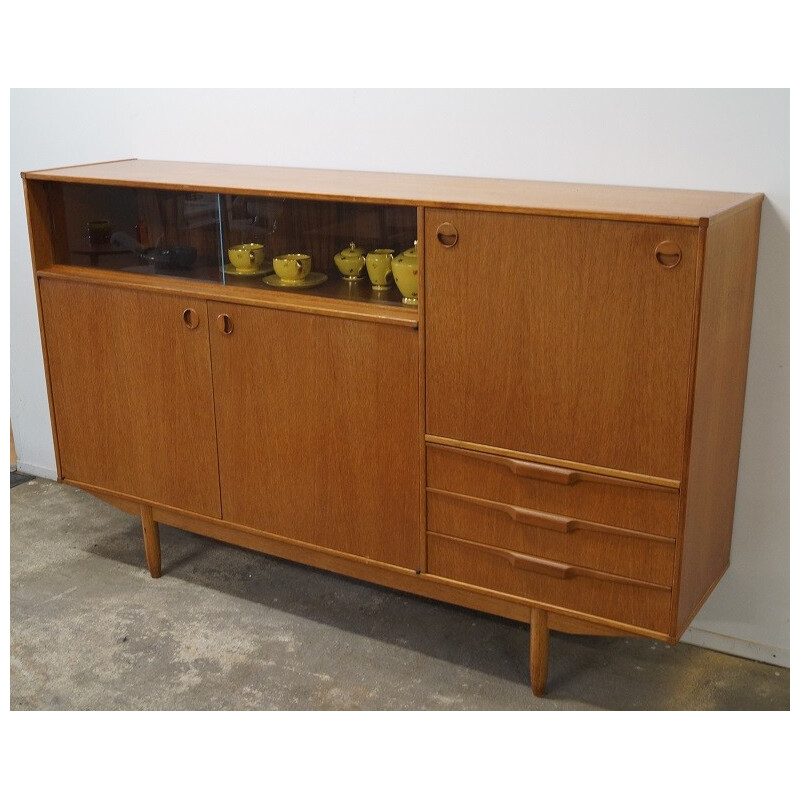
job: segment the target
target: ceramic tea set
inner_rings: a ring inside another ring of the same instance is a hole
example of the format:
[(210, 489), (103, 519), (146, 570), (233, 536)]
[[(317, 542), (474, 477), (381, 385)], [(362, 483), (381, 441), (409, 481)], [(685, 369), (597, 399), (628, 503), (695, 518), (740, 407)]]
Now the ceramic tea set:
[(354, 242), (334, 256), (334, 261), (343, 278), (350, 281), (361, 280), (364, 276), (365, 267), (374, 291), (385, 291), (389, 289), (393, 278), (403, 296), (403, 302), (409, 304), (417, 304), (419, 287), (417, 242), (414, 246), (395, 256), (392, 249), (377, 249), (367, 253), (364, 248), (358, 247)]
[[(417, 244), (415, 240), (414, 246), (395, 256), (392, 249), (378, 249), (368, 252), (353, 242), (346, 248), (334, 255), (334, 263), (344, 279), (348, 281), (359, 281), (368, 273), (374, 291), (380, 292), (389, 290), (393, 279), (403, 296), (403, 303), (417, 305), (419, 288)], [(265, 260), (265, 249), (262, 243), (244, 243), (228, 248), (229, 263), (224, 268), (225, 274), (244, 277), (264, 276), (263, 282), (271, 286), (281, 288), (305, 288), (318, 285), (327, 280), (327, 274), (311, 271), (311, 255), (299, 253), (280, 254), (272, 260), (273, 273)]]
[(311, 255), (296, 253), (278, 255), (273, 260), (274, 274), (268, 275), (264, 278), (264, 282), (273, 287), (293, 288), (304, 288), (321, 284), (328, 278), (324, 273), (311, 271)]
[(270, 271), (268, 267), (264, 268), (265, 254), (264, 245), (259, 243), (247, 243), (234, 246), (228, 249), (229, 264), (225, 266), (225, 273), (232, 275), (250, 276), (263, 275)]

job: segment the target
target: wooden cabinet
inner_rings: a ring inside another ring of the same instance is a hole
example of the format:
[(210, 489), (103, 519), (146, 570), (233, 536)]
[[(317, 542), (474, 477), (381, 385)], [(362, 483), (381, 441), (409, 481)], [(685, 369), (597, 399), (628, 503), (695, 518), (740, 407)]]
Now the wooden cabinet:
[[(531, 623), (531, 687), (540, 694), (546, 686), (548, 631), (645, 636), (675, 643), (728, 567), (762, 195), (153, 162), (133, 160), (32, 173), (24, 175), (39, 311), (60, 477), (141, 516), (151, 574), (160, 574), (159, 522), (365, 580)], [(398, 289), (372, 290), (368, 281), (344, 281), (333, 265), (333, 254), (353, 241), (366, 248), (404, 249), (418, 240), (419, 306), (404, 305)], [(233, 273), (225, 253), (239, 241), (262, 243), (268, 259), (288, 251), (311, 255), (316, 284), (275, 288), (262, 274)]]

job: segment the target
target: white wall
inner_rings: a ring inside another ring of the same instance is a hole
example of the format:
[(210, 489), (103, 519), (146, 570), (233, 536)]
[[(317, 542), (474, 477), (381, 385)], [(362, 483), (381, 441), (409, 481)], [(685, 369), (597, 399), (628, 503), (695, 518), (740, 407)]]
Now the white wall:
[(15, 90), (11, 95), (11, 411), (21, 469), (51, 477), (55, 469), (19, 172), (27, 170), (125, 157), (482, 176), (691, 188), (765, 193), (731, 568), (699, 614), (684, 640), (788, 666), (789, 636), (789, 435), (789, 90), (212, 90)]

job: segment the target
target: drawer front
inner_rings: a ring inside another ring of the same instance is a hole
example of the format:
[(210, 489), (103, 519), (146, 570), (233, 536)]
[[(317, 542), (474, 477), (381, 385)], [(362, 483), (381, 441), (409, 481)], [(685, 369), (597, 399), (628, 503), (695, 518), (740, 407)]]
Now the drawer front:
[(428, 534), (428, 572), (433, 575), (564, 609), (588, 614), (612, 622), (618, 622), (661, 633), (668, 633), (669, 625), (671, 592), (667, 589), (635, 582), (582, 568), (533, 558), (522, 554), (434, 534)]
[(672, 584), (674, 545), (673, 540), (562, 516), (547, 514), (513, 505), (429, 489), (427, 500), (427, 523), (429, 531), (544, 558), (638, 579), (668, 587)]
[(488, 499), (545, 512), (673, 538), (677, 535), (679, 495), (677, 490), (584, 472), (537, 464), (507, 457), (470, 451), (430, 443), (427, 447), (427, 486), (433, 488)]

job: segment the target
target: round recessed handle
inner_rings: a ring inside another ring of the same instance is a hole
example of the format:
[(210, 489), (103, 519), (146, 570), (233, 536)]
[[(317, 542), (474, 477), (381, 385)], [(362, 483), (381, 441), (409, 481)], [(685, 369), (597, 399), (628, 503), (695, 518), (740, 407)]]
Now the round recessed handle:
[(452, 223), (444, 222), (437, 227), (436, 234), (437, 239), (442, 246), (449, 248), (454, 247), (458, 240), (458, 231)]
[(228, 314), (220, 314), (217, 318), (217, 326), (219, 331), (224, 335), (230, 335), (233, 330), (232, 320)]
[(657, 261), (662, 267), (669, 268), (674, 268), (680, 263), (682, 256), (682, 251), (679, 245), (672, 241), (666, 240), (657, 245), (655, 252), (655, 257)]
[(182, 317), (185, 325), (188, 329), (192, 330), (197, 328), (199, 324), (199, 315), (195, 309), (191, 308), (186, 308), (183, 312)]

